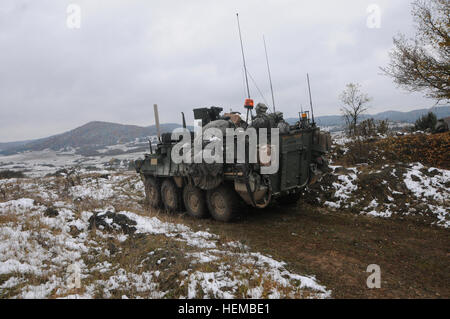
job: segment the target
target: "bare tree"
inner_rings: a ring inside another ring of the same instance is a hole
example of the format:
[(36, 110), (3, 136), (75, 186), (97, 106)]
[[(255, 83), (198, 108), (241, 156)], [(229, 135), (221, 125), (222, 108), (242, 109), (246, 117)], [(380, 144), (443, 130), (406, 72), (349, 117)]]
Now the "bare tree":
[(344, 116), (347, 126), (349, 134), (354, 136), (356, 133), (357, 123), (361, 116), (368, 109), (367, 103), (371, 101), (371, 98), (366, 94), (361, 91), (361, 86), (358, 84), (350, 83), (347, 84), (345, 89), (340, 96), (340, 100), (342, 103), (341, 111)]
[(385, 68), (381, 68), (384, 73), (392, 77), (397, 85), (409, 91), (424, 91), (428, 97), (436, 99), (438, 101), (450, 99), (450, 4), (448, 0), (415, 0), (412, 5), (412, 14), (416, 27), (416, 34), (414, 39), (407, 39), (404, 35), (400, 34), (393, 38), (394, 48), (390, 53), (391, 63)]

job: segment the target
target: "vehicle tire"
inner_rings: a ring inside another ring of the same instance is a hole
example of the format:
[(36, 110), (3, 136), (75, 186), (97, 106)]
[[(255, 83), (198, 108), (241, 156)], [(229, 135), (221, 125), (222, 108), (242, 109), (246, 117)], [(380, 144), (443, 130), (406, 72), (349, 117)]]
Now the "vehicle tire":
[(152, 177), (145, 177), (144, 183), (145, 189), (146, 199), (150, 207), (156, 208), (160, 208), (162, 204), (160, 186), (156, 179)]
[(219, 221), (226, 222), (230, 222), (237, 214), (240, 202), (238, 196), (234, 190), (226, 185), (223, 184), (212, 190), (207, 190), (207, 204), (209, 211), (214, 219)]
[(173, 212), (180, 211), (182, 207), (181, 195), (181, 191), (180, 190), (171, 179), (165, 179), (162, 184), (161, 189), (161, 195), (162, 201), (166, 210)]
[(206, 199), (205, 192), (191, 184), (187, 184), (184, 188), (183, 193), (183, 201), (188, 214), (193, 217), (198, 218), (204, 218), (208, 216), (208, 209), (206, 203)]
[(301, 193), (293, 193), (295, 194), (291, 194), (280, 197), (277, 201), (280, 205), (291, 205), (296, 204), (299, 200), (301, 196)]

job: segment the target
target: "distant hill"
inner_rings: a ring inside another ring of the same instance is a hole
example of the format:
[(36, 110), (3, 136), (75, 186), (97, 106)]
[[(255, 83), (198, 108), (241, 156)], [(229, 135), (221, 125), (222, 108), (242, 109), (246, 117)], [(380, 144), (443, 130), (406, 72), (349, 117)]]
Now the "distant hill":
[[(438, 107), (433, 107), (429, 109), (420, 109), (407, 112), (391, 111), (387, 111), (379, 113), (372, 115), (366, 115), (362, 116), (362, 119), (373, 118), (376, 120), (383, 120), (388, 119), (389, 121), (407, 123), (414, 123), (417, 119), (431, 111), (436, 115), (438, 119), (450, 116), (450, 106), (440, 106)], [(342, 115), (333, 115), (329, 116), (321, 116), (314, 118), (319, 126), (340, 126), (344, 125), (344, 120)], [(286, 120), (291, 123), (294, 123), (299, 120), (296, 118), (290, 118)]]
[[(48, 137), (35, 140), (4, 143), (0, 143), (0, 154), (7, 155), (27, 151), (38, 151), (47, 149), (57, 150), (75, 148), (79, 154), (96, 154), (96, 151), (102, 147), (132, 142), (137, 139), (141, 140), (140, 144), (135, 147), (144, 147), (146, 137), (158, 134), (155, 126), (144, 127), (133, 125), (127, 125), (98, 121), (94, 121), (64, 133)], [(366, 115), (362, 118), (373, 118), (377, 120), (382, 120), (387, 119), (391, 121), (413, 123), (421, 116), (431, 111), (435, 113), (438, 118), (442, 118), (450, 116), (450, 106), (443, 106), (429, 109), (423, 109), (406, 112), (389, 111), (380, 113), (373, 115)], [(342, 115), (332, 115), (330, 116), (320, 116), (315, 119), (319, 126), (341, 126), (344, 124)], [(171, 123), (161, 125), (161, 132), (169, 132), (182, 125)], [(297, 118), (291, 118), (286, 120), (291, 123), (295, 123)]]
[(438, 119), (443, 118), (450, 116), (450, 106), (442, 106), (438, 107), (434, 107), (429, 109), (423, 109), (415, 110), (408, 112), (387, 111), (385, 112), (379, 113), (373, 116), (374, 119), (381, 120), (388, 119), (391, 121), (402, 122), (413, 123), (419, 118), (429, 112), (433, 112), (437, 117)]
[[(94, 121), (64, 133), (33, 141), (4, 143), (0, 144), (0, 153), (6, 155), (26, 151), (37, 151), (47, 149), (58, 150), (66, 148), (93, 148), (125, 143), (133, 141), (138, 138), (143, 138), (148, 136), (152, 136), (157, 134), (156, 126), (142, 127), (134, 125), (125, 125), (106, 122)], [(161, 132), (170, 132), (181, 125), (170, 123), (161, 125)]]
[(12, 148), (21, 146), (26, 144), (32, 141), (30, 140), (26, 141), (20, 141), (12, 142), (0, 143), (0, 152), (9, 148)]

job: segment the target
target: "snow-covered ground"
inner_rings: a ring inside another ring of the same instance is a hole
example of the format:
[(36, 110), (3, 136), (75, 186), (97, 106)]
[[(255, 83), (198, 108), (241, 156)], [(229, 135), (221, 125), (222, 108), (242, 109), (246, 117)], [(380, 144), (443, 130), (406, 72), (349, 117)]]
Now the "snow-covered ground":
[[(336, 209), (348, 209), (356, 211), (362, 214), (378, 217), (388, 218), (394, 215), (401, 216), (418, 215), (430, 218), (433, 224), (447, 228), (450, 226), (450, 208), (449, 204), (450, 198), (450, 170), (426, 167), (419, 163), (399, 164), (393, 165), (385, 164), (377, 170), (364, 165), (351, 168), (345, 168), (338, 166), (331, 166), (333, 173), (328, 180), (318, 186), (317, 201), (325, 206)], [(325, 193), (332, 196), (323, 196)]]
[[(139, 203), (143, 196), (143, 184), (134, 173), (114, 173), (107, 176), (99, 174), (80, 175), (68, 184), (65, 177), (53, 177), (0, 180), (0, 246), (0, 297), (6, 298), (202, 298), (329, 298), (331, 292), (317, 282), (314, 276), (297, 274), (289, 271), (285, 263), (254, 251), (239, 242), (228, 242), (208, 231), (195, 231), (185, 225), (164, 220), (164, 215), (150, 215), (144, 211)], [(80, 282), (80, 288), (75, 287), (77, 277)]]
[[(0, 170), (23, 171), (27, 176), (34, 177), (41, 177), (48, 174), (52, 174), (62, 169), (71, 169), (76, 166), (80, 172), (85, 172), (98, 171), (103, 170), (120, 169), (124, 170), (128, 168), (129, 162), (143, 156), (143, 152), (129, 153), (114, 155), (86, 156), (75, 153), (75, 149), (55, 151), (47, 149), (42, 151), (30, 151), (12, 155), (0, 156)], [(126, 151), (131, 148), (126, 145), (114, 145), (109, 149), (99, 150), (103, 153), (113, 149), (117, 149)]]
[[(344, 167), (335, 165), (331, 159), (332, 173), (324, 178), (322, 182), (314, 186), (310, 195), (315, 197), (313, 202), (333, 209), (350, 211), (360, 214), (382, 218), (416, 216), (428, 223), (446, 228), (450, 227), (450, 170), (424, 166), (420, 163), (404, 163), (400, 162), (381, 165), (367, 159), (365, 163), (359, 164), (354, 167)], [(342, 132), (332, 132), (333, 145), (332, 152), (337, 160), (350, 152), (350, 144), (355, 141)], [(379, 134), (376, 138), (381, 140), (387, 137)], [(424, 132), (414, 132), (405, 134), (421, 134)], [(398, 131), (396, 135), (402, 135)], [(401, 127), (400, 123), (396, 123)]]
[[(128, 161), (142, 157), (142, 152), (117, 155), (83, 157), (72, 150), (56, 151), (47, 150), (0, 157), (0, 170), (24, 171), (29, 178), (0, 180), (0, 298), (195, 298), (329, 298), (332, 292), (317, 282), (314, 276), (293, 273), (285, 263), (257, 252), (239, 242), (229, 242), (206, 230), (196, 231), (181, 222), (170, 221), (156, 212), (148, 213), (142, 208), (143, 184), (135, 173), (126, 171)], [(423, 216), (426, 221), (441, 227), (449, 228), (450, 171), (424, 166), (419, 163), (407, 164), (397, 163), (375, 168), (365, 165), (348, 168), (332, 166), (333, 172), (322, 181), (312, 193), (317, 203), (330, 209), (354, 211), (359, 214), (381, 218), (392, 218), (398, 216)], [(70, 287), (75, 275), (79, 273), (80, 289)], [(347, 141), (344, 135), (334, 135), (338, 144), (344, 145)], [(71, 171), (76, 168), (71, 174), (63, 173), (53, 176), (48, 175), (64, 169)], [(129, 150), (127, 146), (118, 146), (110, 149)]]

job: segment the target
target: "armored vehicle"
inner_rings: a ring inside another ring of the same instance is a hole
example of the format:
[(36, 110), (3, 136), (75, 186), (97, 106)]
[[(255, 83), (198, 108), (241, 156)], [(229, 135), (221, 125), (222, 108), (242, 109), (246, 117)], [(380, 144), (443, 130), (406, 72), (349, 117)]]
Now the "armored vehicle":
[[(136, 172), (140, 174), (145, 186), (146, 199), (150, 207), (161, 208), (171, 211), (186, 211), (190, 215), (197, 218), (204, 218), (210, 215), (217, 220), (225, 222), (231, 221), (241, 210), (242, 205), (248, 205), (258, 208), (265, 208), (276, 199), (280, 203), (294, 203), (300, 198), (302, 189), (314, 182), (328, 169), (326, 157), (331, 145), (331, 139), (329, 133), (321, 131), (309, 117), (307, 113), (301, 113), (299, 120), (294, 126), (284, 122), (282, 112), (266, 114), (267, 107), (261, 103), (256, 106), (256, 116), (248, 123), (236, 112), (222, 114), (222, 108), (215, 107), (194, 109), (194, 119), (202, 121), (202, 127), (195, 133), (187, 130), (183, 113), (183, 126), (189, 141), (182, 141), (184, 159), (197, 159), (193, 161), (180, 161), (173, 158), (179, 151), (174, 151), (174, 147), (179, 147), (181, 138), (170, 133), (160, 134), (157, 108), (155, 104), (155, 119), (158, 131), (158, 143), (155, 147), (150, 144), (150, 153), (135, 161)], [(198, 154), (202, 153), (206, 147), (205, 138), (207, 143), (213, 140), (224, 147), (218, 150), (228, 159), (231, 145), (233, 161), (213, 162), (198, 158)], [(264, 128), (268, 131), (267, 137), (264, 141), (260, 135), (261, 130), (256, 130), (258, 135), (256, 142), (257, 156), (256, 161), (252, 161), (250, 152), (252, 141), (247, 134), (251, 128), (259, 129)], [(216, 136), (206, 138), (204, 135), (209, 127), (224, 132), (229, 128), (236, 129), (237, 135), (217, 138)], [(279, 167), (274, 171), (267, 173), (268, 160), (262, 161), (263, 155), (267, 155), (272, 163), (277, 162)], [(238, 148), (244, 144), (245, 153), (239, 161)], [(195, 145), (200, 138), (201, 147), (195, 151)], [(244, 138), (240, 140), (239, 134), (243, 134)]]

